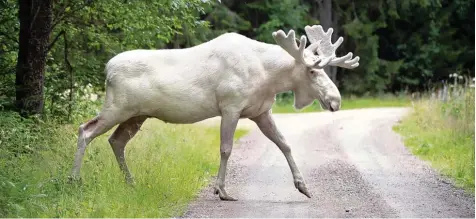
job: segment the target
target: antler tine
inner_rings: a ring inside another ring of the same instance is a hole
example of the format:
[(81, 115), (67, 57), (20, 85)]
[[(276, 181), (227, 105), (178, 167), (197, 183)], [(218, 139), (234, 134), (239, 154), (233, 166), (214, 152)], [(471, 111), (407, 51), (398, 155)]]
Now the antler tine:
[(309, 39), (312, 44), (307, 49), (312, 51), (312, 52), (316, 51), (321, 61), (316, 63), (317, 67), (321, 68), (329, 65), (352, 69), (358, 66), (359, 57), (358, 56), (352, 59), (352, 53), (348, 53), (348, 54), (342, 57), (336, 57), (335, 52), (339, 46), (343, 43), (343, 37), (339, 37), (337, 41), (333, 44), (331, 38), (332, 38), (333, 28), (329, 28), (327, 32), (324, 31), (321, 25), (315, 25), (311, 26), (306, 26), (305, 31)]
[(358, 60), (359, 62), (360, 58), (361, 57), (357, 56), (352, 59), (351, 59), (353, 54), (354, 53), (350, 52), (346, 55), (341, 57), (335, 58), (329, 63), (329, 65), (341, 67), (349, 69), (352, 69), (358, 67), (359, 65)]
[(295, 60), (304, 64), (307, 66), (311, 67), (315, 65), (315, 62), (310, 61), (304, 58), (304, 51), (306, 48), (307, 38), (303, 35), (300, 40), (299, 47), (297, 46), (296, 41), (295, 34), (294, 30), (290, 30), (287, 35), (286, 35), (284, 31), (280, 30), (277, 31), (272, 33), (272, 35), (275, 40), (279, 46), (280, 46), (292, 56)]
[(318, 43), (322, 38), (322, 36), (320, 36), (320, 33), (324, 33), (323, 29), (321, 25), (313, 25), (312, 27), (308, 25), (304, 27), (306, 34), (309, 39), (309, 41), (311, 44)]

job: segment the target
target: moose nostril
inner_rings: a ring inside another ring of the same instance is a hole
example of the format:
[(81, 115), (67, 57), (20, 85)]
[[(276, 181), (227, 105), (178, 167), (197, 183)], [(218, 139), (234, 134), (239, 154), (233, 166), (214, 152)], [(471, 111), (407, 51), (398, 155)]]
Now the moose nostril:
[(333, 101), (333, 102), (330, 103), (329, 106), (331, 112), (334, 112), (338, 110), (339, 109), (339, 105), (338, 103)]

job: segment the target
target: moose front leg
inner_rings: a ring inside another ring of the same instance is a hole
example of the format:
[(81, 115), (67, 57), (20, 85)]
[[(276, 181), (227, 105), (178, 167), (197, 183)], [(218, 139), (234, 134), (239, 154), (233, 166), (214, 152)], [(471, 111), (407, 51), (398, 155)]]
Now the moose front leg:
[(215, 187), (215, 194), (218, 194), (221, 200), (228, 201), (235, 201), (238, 199), (228, 196), (225, 190), (225, 180), (227, 165), (228, 160), (231, 154), (233, 145), (233, 139), (237, 124), (240, 117), (239, 113), (223, 113), (222, 116), (220, 130), (220, 155), (221, 157), (219, 170), (217, 179)]
[(305, 195), (309, 198), (312, 198), (306, 186), (303, 178), (293, 158), (290, 146), (287, 144), (283, 136), (277, 128), (272, 117), (271, 118), (271, 113), (268, 111), (256, 117), (251, 119), (256, 123), (264, 135), (274, 143), (277, 145), (284, 155), (288, 163), (292, 173), (294, 181), (295, 186), (301, 193)]

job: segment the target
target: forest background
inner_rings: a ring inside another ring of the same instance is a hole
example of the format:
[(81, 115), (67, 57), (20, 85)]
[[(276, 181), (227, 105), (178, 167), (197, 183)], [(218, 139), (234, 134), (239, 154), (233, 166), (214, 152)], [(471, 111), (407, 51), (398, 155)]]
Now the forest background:
[[(131, 1), (127, 0), (65, 0), (31, 1), (20, 1), (26, 9), (22, 12), (17, 0), (0, 0), (0, 109), (14, 109), (30, 114), (42, 113), (71, 119), (75, 115), (84, 111), (78, 102), (80, 98), (91, 93), (101, 93), (104, 89), (104, 67), (106, 62), (116, 54), (130, 49), (157, 49), (190, 47), (207, 41), (227, 32), (237, 32), (254, 39), (269, 43), (274, 43), (270, 33), (279, 29), (297, 31), (298, 36), (304, 34), (303, 28), (307, 25), (321, 24), (326, 28), (334, 28), (334, 37), (343, 36), (345, 41), (338, 51), (338, 56), (350, 51), (361, 57), (359, 68), (350, 71), (340, 68), (326, 68), (328, 73), (344, 95), (375, 96), (388, 93), (395, 94), (425, 91), (438, 87), (450, 79), (450, 74), (457, 73), (467, 80), (474, 76), (474, 1), (462, 0), (404, 0), (400, 1), (386, 0), (271, 0), (249, 1), (228, 0), (220, 1), (190, 0)], [(293, 93), (280, 94), (278, 98), (289, 98)], [(25, 32), (20, 29), (21, 22), (25, 23)], [(35, 20), (35, 16), (45, 18)]]

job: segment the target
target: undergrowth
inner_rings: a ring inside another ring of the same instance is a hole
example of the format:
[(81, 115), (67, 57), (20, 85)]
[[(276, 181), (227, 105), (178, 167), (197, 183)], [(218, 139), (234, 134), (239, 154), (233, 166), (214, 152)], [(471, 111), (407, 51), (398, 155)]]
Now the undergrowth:
[[(174, 217), (182, 214), (188, 202), (192, 200), (203, 186), (209, 183), (210, 176), (216, 174), (219, 163), (219, 133), (217, 128), (204, 128), (191, 125), (180, 125), (166, 124), (155, 119), (147, 120), (136, 137), (131, 140), (126, 149), (126, 158), (130, 169), (136, 180), (136, 185), (132, 187), (125, 183), (107, 139), (114, 129), (94, 140), (87, 148), (83, 163), (81, 184), (69, 184), (66, 177), (70, 174), (76, 146), (78, 121), (74, 124), (58, 124), (51, 121), (45, 122), (37, 118), (24, 119), (12, 112), (0, 112), (0, 217)], [(245, 134), (245, 130), (236, 130), (235, 139)]]
[(394, 127), (395, 130), (404, 136), (405, 145), (416, 155), (430, 162), (433, 167), (437, 169), (443, 174), (452, 178), (457, 186), (461, 187), (474, 194), (475, 162), (475, 119), (474, 88), (468, 87), (453, 87), (445, 100), (438, 98), (425, 98), (414, 102), (413, 109), (413, 113), (403, 119), (402, 123)]

